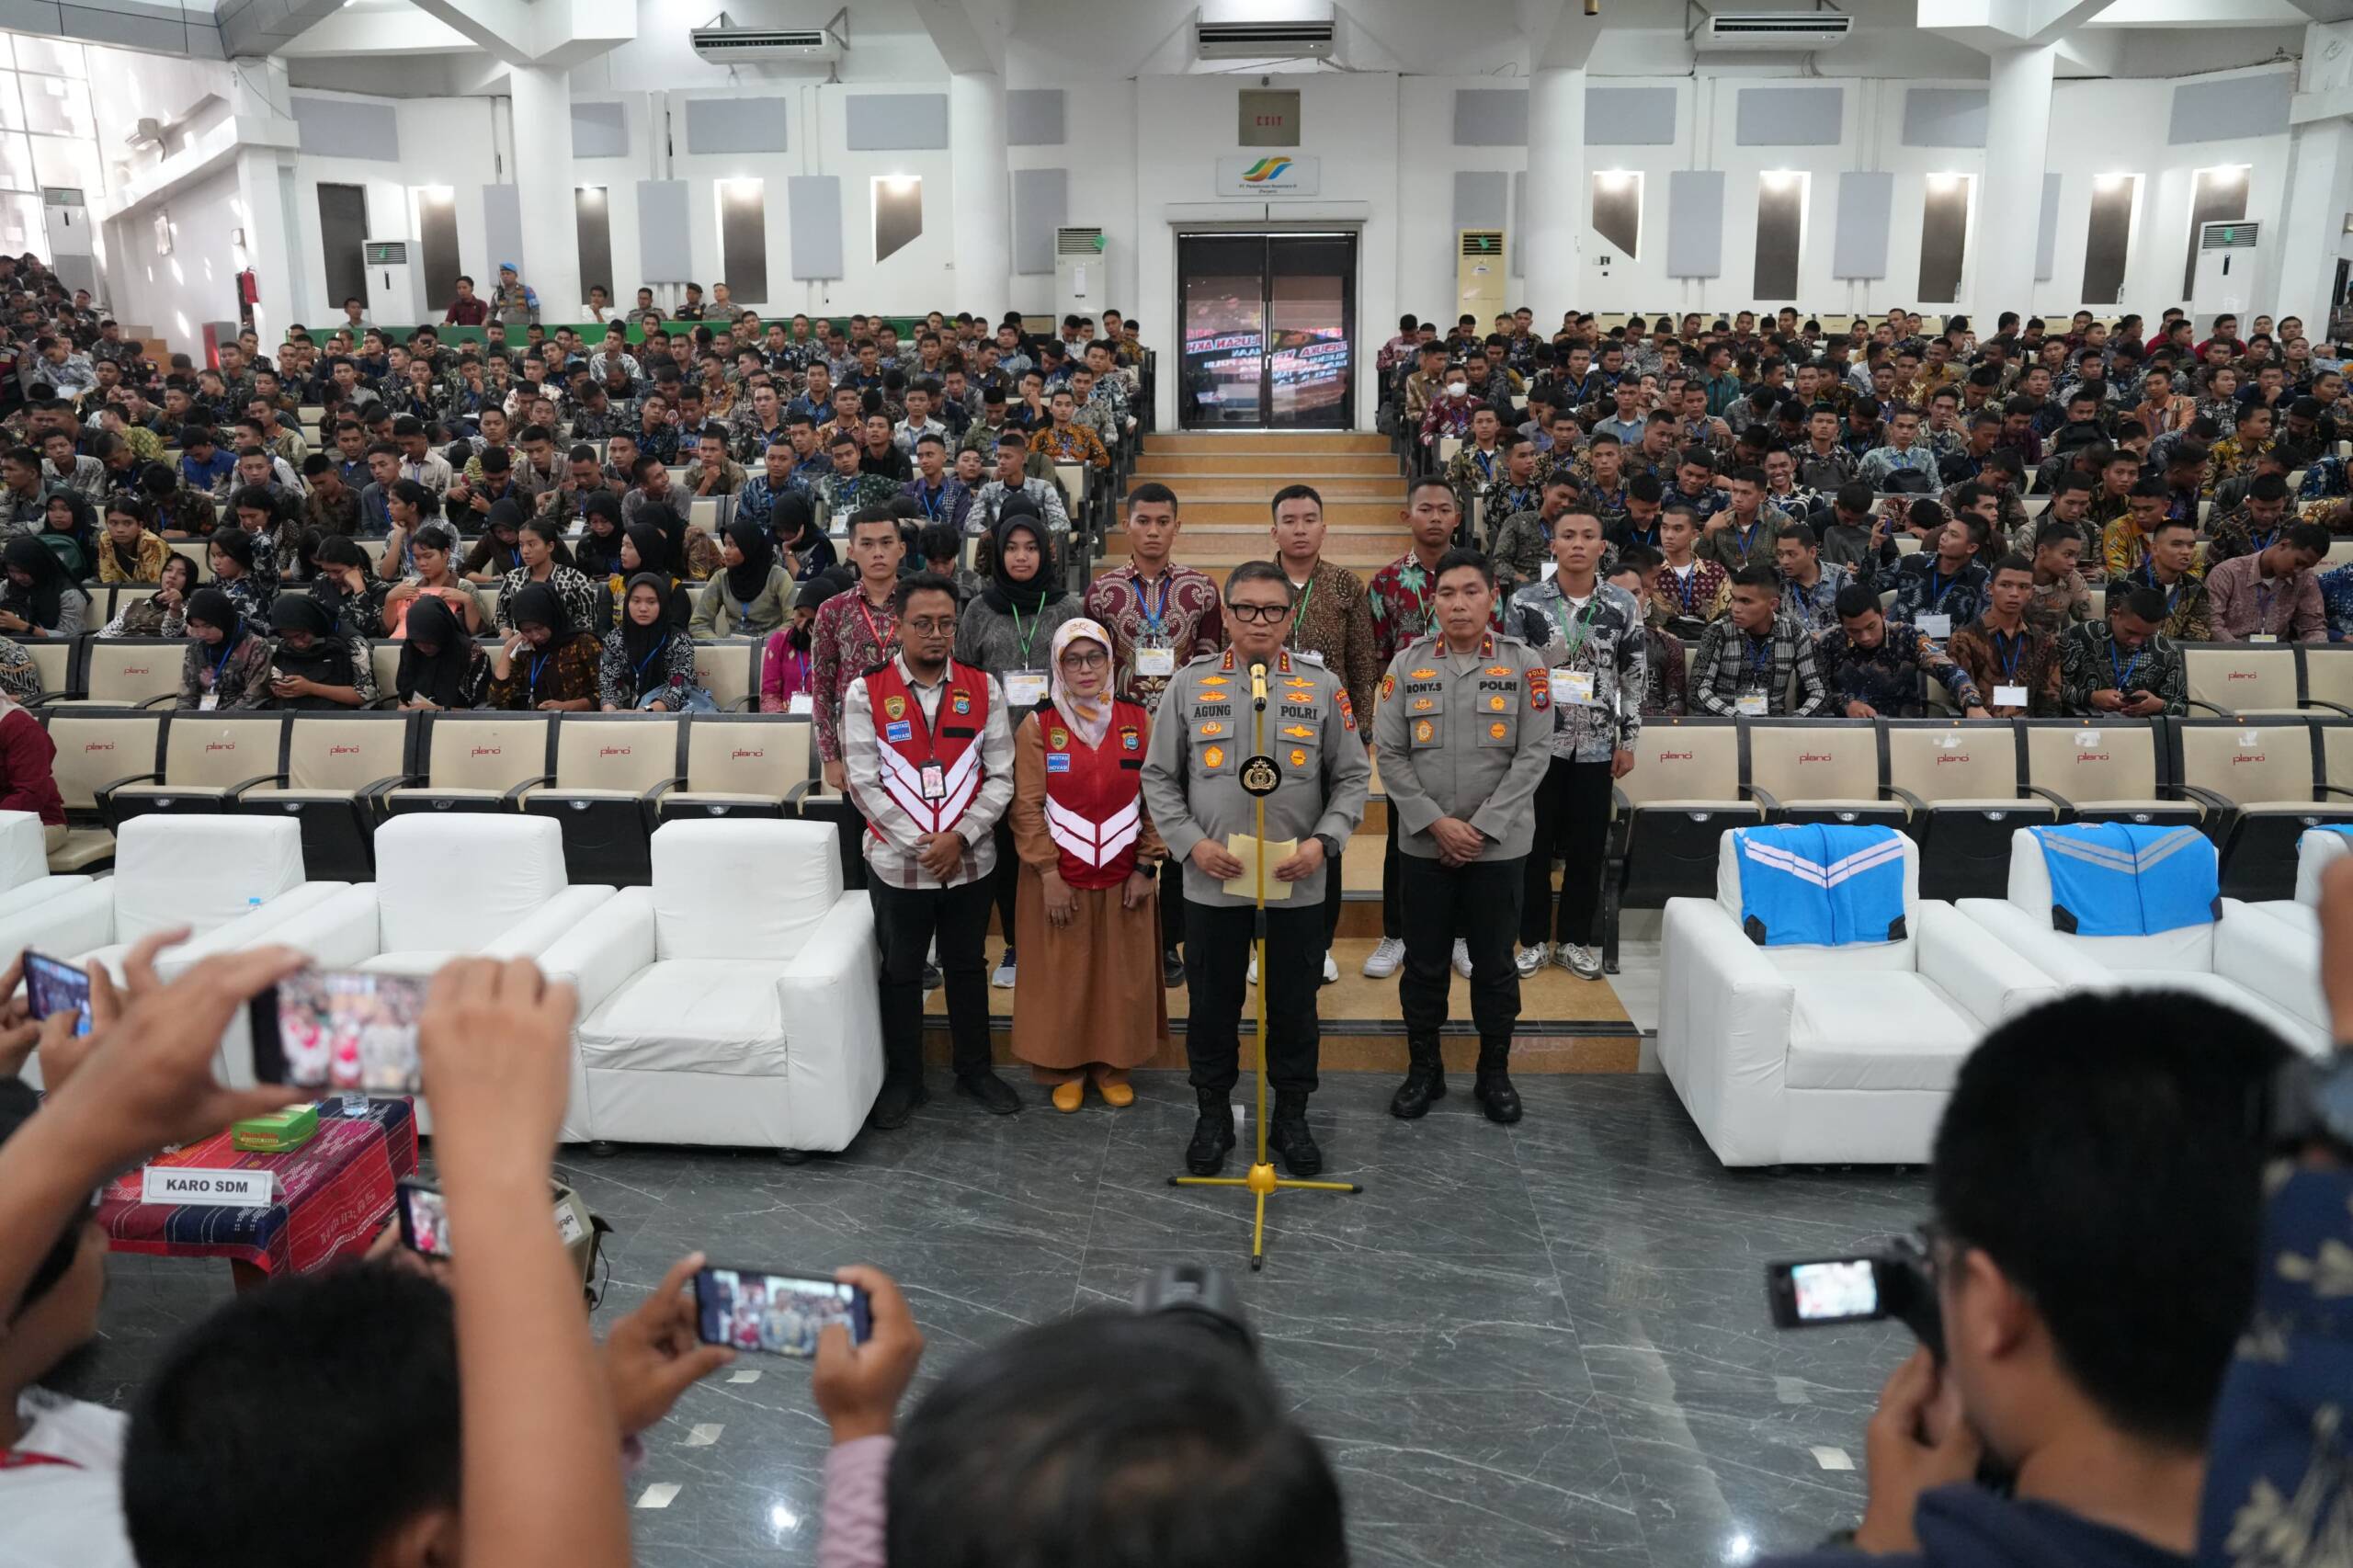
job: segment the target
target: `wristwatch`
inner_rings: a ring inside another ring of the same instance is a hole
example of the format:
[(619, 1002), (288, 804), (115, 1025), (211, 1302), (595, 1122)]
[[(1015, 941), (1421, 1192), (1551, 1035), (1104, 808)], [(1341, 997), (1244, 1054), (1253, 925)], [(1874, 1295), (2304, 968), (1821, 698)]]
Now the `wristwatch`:
[(1332, 835), (1319, 833), (1312, 835), (1323, 846), (1327, 863), (1337, 864), (1342, 854), (1342, 846)]

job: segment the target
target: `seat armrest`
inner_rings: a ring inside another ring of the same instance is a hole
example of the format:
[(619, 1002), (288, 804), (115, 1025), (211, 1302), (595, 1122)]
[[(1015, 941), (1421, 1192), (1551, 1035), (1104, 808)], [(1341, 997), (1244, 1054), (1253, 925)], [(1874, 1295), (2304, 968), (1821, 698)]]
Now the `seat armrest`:
[(631, 887), (602, 902), (539, 955), (540, 965), (550, 977), (569, 980), (579, 989), (579, 1017), (585, 1018), (631, 977), (656, 962), (656, 928), (651, 888)]
[(165, 694), (134, 705), (141, 710), (148, 710), (177, 705), (177, 694), (174, 692)]
[(2066, 940), (2048, 924), (2033, 919), (2006, 900), (1973, 898), (1956, 901), (1955, 910), (2063, 988), (2099, 988), (2109, 983), (2109, 969)]
[(0, 919), (0, 954), (13, 959), (28, 947), (70, 960), (115, 941), (112, 879), (100, 879), (72, 889)]
[(683, 788), (686, 782), (684, 776), (674, 776), (661, 780), (648, 788), (642, 796), (642, 802), (649, 811), (657, 810), (662, 798), (674, 790)]
[(538, 777), (524, 779), (505, 792), (501, 803), (507, 808), (519, 809), (524, 796), (534, 790), (552, 787), (556, 781), (552, 774), (545, 774)]
[(1796, 982), (1775, 967), (1742, 931), (1734, 917), (1712, 899), (1669, 899), (1663, 926), (1659, 1052), (1662, 1065), (1716, 1155), (1728, 1165), (1775, 1164), (1781, 1160), (1782, 1095), (1796, 991)]
[(296, 948), (320, 968), (352, 968), (382, 951), (376, 884), (369, 882), (353, 884), (305, 884), (332, 888), (329, 896), (286, 908), (278, 908), (303, 890), (297, 889), (245, 918), (262, 917), (264, 923), (255, 927), (263, 941)]
[(784, 803), (788, 810), (796, 814), (800, 814), (808, 800), (824, 786), (822, 778), (806, 778), (790, 788), (784, 798)]
[(1927, 814), (1929, 809), (1926, 801), (1915, 793), (1903, 787), (1891, 784), (1881, 787), (1881, 799), (1892, 798), (1901, 801), (1906, 807), (1907, 814), (1916, 816)]
[(1991, 1027), (2058, 994), (2059, 984), (2044, 971), (1951, 904), (1942, 901), (1922, 901), (1916, 955), (1919, 973), (1933, 982), (1981, 1024)]
[(2072, 801), (2045, 787), (2029, 784), (2025, 787), (2027, 793), (2042, 799), (2052, 804), (2063, 819), (2074, 815), (2076, 809)]
[(2341, 716), (2353, 717), (2353, 708), (2325, 699), (2307, 696), (2302, 702), (2302, 707), (2325, 710)]
[(377, 779), (360, 787), (355, 793), (355, 800), (365, 804), (378, 816), (382, 815), (383, 797), (393, 790), (410, 787), (421, 782), (421, 776), (411, 774), (398, 774)]
[(1770, 792), (1761, 787), (1751, 784), (1739, 785), (1741, 798), (1754, 801), (1760, 805), (1768, 817), (1781, 812), (1782, 807)]
[(615, 894), (612, 886), (591, 884), (569, 885), (492, 940), (483, 949), (484, 956), (498, 958), (529, 957), (537, 959)]
[(266, 785), (285, 785), (290, 777), (284, 773), (275, 773), (248, 778), (231, 786), (226, 792), (225, 799), (232, 801), (239, 800), (248, 791)]
[(2281, 1006), (2310, 1024), (2325, 1040), (2331, 1028), (2330, 1016), (2320, 988), (2319, 951), (2308, 936), (2284, 921), (2266, 915), (2240, 901), (2225, 899), (2214, 936), (2213, 961), (2215, 974)]
[(2170, 786), (2172, 790), (2185, 799), (2199, 804), (2208, 812), (2222, 813), (2236, 812), (2241, 809), (2235, 801), (2214, 790), (2183, 782)]
[(2219, 716), (2226, 714), (2228, 710), (2216, 705), (2193, 698), (2186, 698), (2185, 701), (2188, 708), (2195, 710), (2200, 710)]
[(824, 1020), (816, 1035), (843, 1056), (837, 1074), (847, 1090), (847, 1114), (826, 1125), (826, 1096), (798, 1098), (792, 1109), (796, 1132), (813, 1147), (846, 1147), (857, 1132), (881, 1085), (883, 1068), (879, 994), (876, 983), (879, 955), (871, 901), (861, 892), (849, 892), (838, 899), (829, 915), (786, 964), (776, 983), (782, 1017), (788, 1020)]
[(111, 798), (116, 791), (131, 784), (160, 781), (163, 776), (155, 771), (115, 778), (95, 788), (93, 794), (98, 812), (111, 829), (117, 825), (111, 805)]

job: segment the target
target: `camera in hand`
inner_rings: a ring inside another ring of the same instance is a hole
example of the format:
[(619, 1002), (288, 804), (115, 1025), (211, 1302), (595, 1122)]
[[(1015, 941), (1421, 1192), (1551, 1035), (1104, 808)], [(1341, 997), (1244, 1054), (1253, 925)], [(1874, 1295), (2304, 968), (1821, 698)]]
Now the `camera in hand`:
[(253, 998), (250, 1007), (255, 1069), (258, 1081), (321, 1090), (361, 1091), (387, 1095), (414, 1094), (418, 1088), (416, 1035), (429, 982), (426, 977), (367, 971), (305, 969)]
[(864, 1289), (827, 1278), (775, 1274), (748, 1269), (706, 1267), (694, 1277), (699, 1335), (702, 1342), (735, 1349), (808, 1358), (815, 1356), (822, 1329), (836, 1322), (847, 1326), (853, 1344), (864, 1344), (871, 1330), (870, 1299)]
[(1941, 1360), (1943, 1350), (1939, 1309), (1925, 1248), (1908, 1238), (1896, 1238), (1881, 1253), (1835, 1258), (1777, 1263), (1767, 1266), (1767, 1296), (1776, 1327), (1804, 1328), (1893, 1319), (1911, 1328), (1922, 1345)]

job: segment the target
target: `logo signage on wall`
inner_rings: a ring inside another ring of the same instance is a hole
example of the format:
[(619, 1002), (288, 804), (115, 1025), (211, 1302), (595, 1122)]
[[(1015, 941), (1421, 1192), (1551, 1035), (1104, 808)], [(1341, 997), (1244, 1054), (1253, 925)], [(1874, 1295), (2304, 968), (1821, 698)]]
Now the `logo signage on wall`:
[(1320, 183), (1320, 160), (1280, 153), (1258, 157), (1222, 158), (1217, 161), (1216, 189), (1219, 197), (1263, 199), (1288, 197), (1312, 197), (1318, 193)]

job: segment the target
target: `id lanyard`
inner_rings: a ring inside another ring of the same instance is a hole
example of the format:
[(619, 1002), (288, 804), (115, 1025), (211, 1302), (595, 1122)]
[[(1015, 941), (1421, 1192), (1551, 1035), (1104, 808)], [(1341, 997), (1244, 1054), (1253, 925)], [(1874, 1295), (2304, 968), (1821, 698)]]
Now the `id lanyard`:
[(1008, 598), (1008, 604), (1014, 621), (1016, 631), (1020, 642), (1020, 669), (1029, 668), (1029, 654), (1035, 633), (1042, 618), (1042, 598), (1038, 613), (1032, 619), (1027, 631), (1023, 631), (1018, 605)]
[(2022, 631), (2008, 637), (2008, 647), (2005, 647), (2005, 634), (1995, 631), (1991, 633), (1992, 642), (2005, 678), (2002, 684), (2016, 686), (2018, 670), (2026, 643), (2026, 633)]
[(1755, 676), (1760, 687), (1769, 694), (1771, 687), (1771, 674), (1773, 663), (1773, 640), (1769, 635), (1761, 640), (1743, 634), (1747, 646), (1744, 656), (1745, 667)]
[(530, 695), (536, 704), (537, 699), (537, 688), (541, 672), (545, 665), (554, 654), (551, 653), (539, 655), (531, 661), (529, 680)]
[(2169, 618), (2188, 585), (2187, 577), (2177, 583), (2168, 591), (2156, 579), (2154, 562), (2144, 562), (2142, 574), (2150, 587), (2165, 592)]
[(858, 608), (879, 653), (887, 657), (895, 646), (895, 619), (892, 637), (887, 637), (877, 625), (862, 587), (859, 591)]
[(917, 498), (929, 520), (937, 523), (939, 519), (939, 506), (944, 501), (944, 482), (936, 492), (926, 494), (921, 485), (916, 486)]
[(1574, 619), (1566, 613), (1565, 599), (1555, 600), (1554, 617), (1562, 628), (1565, 648), (1563, 658), (1564, 665), (1574, 660), (1587, 638), (1600, 601), (1597, 586), (1583, 609)]
[(218, 692), (226, 663), (234, 652), (235, 641), (224, 640), (221, 653), (213, 661), (211, 686)]
[(2131, 677), (2136, 673), (2143, 653), (2136, 653), (2129, 663), (2120, 665), (2118, 662), (2118, 649), (2111, 639), (2109, 650), (2109, 659), (2115, 681), (2115, 688), (2120, 694), (2134, 689), (2129, 684)]
[(1926, 572), (1929, 595), (1927, 609), (1931, 614), (1937, 612), (1948, 596), (1960, 582), (1962, 573), (1958, 571), (1948, 579), (1942, 578), (1932, 563)]
[(1139, 613), (1151, 638), (1163, 642), (1166, 642), (1165, 615), (1173, 585), (1171, 574), (1164, 572), (1159, 582), (1158, 608), (1154, 608), (1142, 578), (1137, 578), (1136, 589)]
[(1296, 645), (1300, 629), (1311, 599), (1315, 584), (1312, 575), (1302, 594), (1291, 625), (1285, 641), (1287, 645)]

